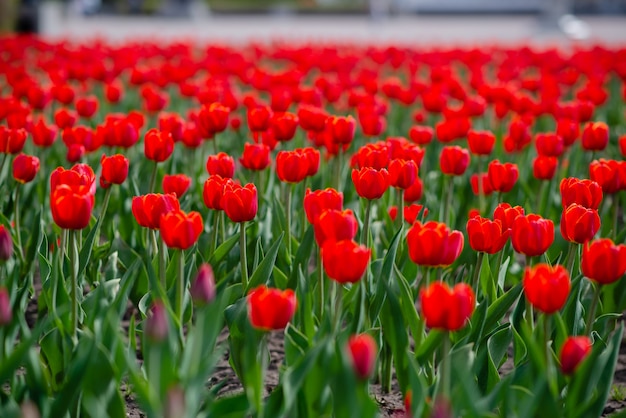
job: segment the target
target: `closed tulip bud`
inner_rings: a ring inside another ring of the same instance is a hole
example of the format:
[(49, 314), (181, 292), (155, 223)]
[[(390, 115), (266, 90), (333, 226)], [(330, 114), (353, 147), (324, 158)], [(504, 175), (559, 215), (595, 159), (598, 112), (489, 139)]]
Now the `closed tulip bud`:
[(12, 170), (14, 179), (20, 183), (24, 184), (29, 182), (33, 180), (38, 172), (40, 167), (40, 162), (38, 158), (33, 156), (27, 155), (22, 153), (16, 156), (13, 162)]
[(225, 186), (221, 202), (221, 206), (231, 221), (236, 222), (245, 222), (253, 220), (256, 216), (258, 208), (258, 199), (256, 186), (251, 183), (242, 186), (230, 183)]
[(529, 302), (538, 310), (546, 314), (551, 314), (558, 311), (564, 306), (570, 291), (570, 279), (568, 271), (561, 265), (556, 265), (552, 266), (545, 264), (538, 264), (533, 267), (527, 267), (524, 272), (523, 283), (524, 292)]
[(0, 126), (0, 153), (11, 154), (17, 154), (21, 152), (24, 147), (27, 136), (27, 131), (24, 129), (10, 128), (8, 129), (3, 126)]
[(460, 231), (452, 231), (443, 223), (432, 221), (427, 222), (424, 224), (418, 221), (413, 224), (406, 237), (407, 241), (410, 259), (417, 265), (434, 267), (451, 265), (458, 257), (463, 249), (464, 237)]
[(76, 109), (78, 114), (82, 117), (86, 118), (90, 118), (94, 115), (98, 108), (98, 99), (92, 95), (87, 97), (76, 100)]
[(566, 178), (560, 182), (560, 189), (562, 204), (564, 209), (574, 203), (581, 205), (587, 208), (596, 210), (598, 209), (603, 197), (603, 191), (599, 184), (594, 181), (588, 179)]
[(163, 192), (166, 194), (173, 194), (179, 199), (184, 195), (189, 188), (191, 184), (191, 178), (183, 174), (176, 174), (174, 175), (166, 175), (163, 177), (162, 184)]
[(458, 176), (464, 174), (470, 162), (470, 155), (468, 150), (457, 146), (447, 146), (442, 149), (440, 156), (440, 167), (443, 174)]
[(73, 127), (78, 119), (78, 116), (76, 112), (63, 108), (56, 110), (54, 116), (54, 120), (57, 127), (62, 130)]
[(264, 144), (258, 144), (246, 143), (244, 146), (244, 150), (242, 156), (239, 160), (242, 166), (250, 170), (260, 171), (266, 169), (270, 163), (270, 148)]
[(85, 147), (81, 144), (74, 143), (69, 146), (67, 152), (66, 156), (66, 160), (71, 163), (76, 163), (80, 161), (84, 156), (86, 152)]
[(371, 250), (351, 240), (344, 240), (340, 241), (326, 241), (321, 252), (323, 267), (329, 278), (339, 283), (354, 283), (360, 280), (365, 272), (371, 256)]
[(557, 121), (556, 134), (562, 137), (565, 145), (567, 147), (571, 146), (576, 140), (579, 136), (579, 124), (576, 120), (563, 118)]
[(471, 287), (466, 284), (462, 283), (456, 285), (451, 289), (446, 283), (437, 281), (432, 284), (420, 292), (421, 311), (426, 323), (426, 327), (454, 331), (463, 328), (471, 316), (475, 308), (475, 296)]
[(511, 241), (515, 251), (530, 257), (544, 254), (554, 241), (554, 224), (552, 220), (542, 218), (541, 216), (534, 214), (530, 214), (525, 216), (521, 215), (516, 217), (511, 228)]
[(197, 274), (195, 279), (190, 288), (190, 294), (195, 305), (202, 306), (211, 303), (215, 299), (216, 293), (216, 287), (213, 269), (210, 264), (202, 264)]
[(418, 172), (418, 166), (413, 160), (393, 159), (389, 165), (389, 181), (391, 186), (401, 189), (407, 189), (414, 183), (417, 178)]
[(169, 132), (162, 132), (155, 129), (151, 129), (146, 134), (144, 140), (144, 151), (147, 159), (157, 162), (162, 162), (167, 160), (173, 152), (174, 148), (174, 140)]
[(513, 187), (517, 181), (519, 174), (517, 165), (512, 163), (506, 163), (502, 164), (497, 160), (493, 160), (488, 167), (488, 176), (494, 191), (502, 193), (509, 192)]
[(167, 336), (169, 332), (169, 325), (167, 316), (167, 312), (161, 301), (155, 301), (146, 320), (145, 327), (145, 334), (150, 341), (156, 343), (162, 342)]
[(12, 320), (12, 309), (9, 295), (7, 289), (3, 287), (0, 287), (0, 327), (10, 324)]
[(494, 254), (502, 250), (510, 235), (510, 229), (502, 229), (502, 223), (498, 220), (493, 221), (478, 216), (469, 219), (466, 226), (470, 247), (475, 251), (480, 252), (484, 252), (488, 254)]
[(574, 203), (563, 210), (561, 218), (560, 230), (563, 237), (568, 241), (580, 244), (584, 243), (592, 239), (600, 228), (600, 218), (597, 211), (592, 209), (588, 209), (583, 206)]
[(295, 114), (287, 112), (282, 112), (280, 113), (275, 113), (270, 120), (270, 128), (276, 140), (280, 142), (285, 142), (290, 141), (294, 137), (298, 124), (298, 118)]
[(360, 379), (366, 380), (372, 375), (376, 361), (377, 351), (378, 350), (376, 342), (372, 336), (368, 334), (359, 334), (350, 337), (348, 343), (348, 349), (356, 375)]
[(388, 188), (389, 186), (389, 175), (386, 169), (377, 170), (369, 167), (364, 167), (359, 170), (353, 169), (351, 177), (356, 190), (359, 196), (369, 200), (375, 200), (381, 198)]
[(309, 168), (308, 165), (309, 161), (302, 149), (291, 151), (280, 151), (276, 157), (276, 172), (279, 179), (284, 182), (291, 183), (298, 183), (302, 181), (307, 177)]
[(605, 149), (608, 144), (609, 136), (609, 129), (606, 123), (602, 122), (590, 122), (583, 128), (582, 139), (582, 148), (589, 151), (600, 151)]
[(277, 289), (271, 288), (261, 285), (250, 292), (247, 299), (248, 311), (249, 320), (253, 327), (264, 331), (279, 330), (285, 328), (293, 316), (295, 312), (297, 304), (296, 296), (293, 290), (289, 289), (284, 291)]
[(600, 284), (609, 284), (618, 281), (626, 272), (626, 245), (623, 244), (615, 245), (611, 239), (599, 239), (588, 243), (583, 246), (581, 265), (581, 269), (584, 276)]
[(354, 137), (356, 128), (356, 120), (351, 116), (341, 117), (337, 116), (333, 116), (328, 119), (328, 123), (330, 124), (332, 134), (333, 142), (340, 144), (347, 144), (351, 143)]
[(226, 178), (232, 178), (234, 174), (235, 169), (235, 165), (234, 158), (224, 152), (220, 152), (216, 155), (211, 155), (207, 158), (206, 167), (207, 171), (211, 176), (216, 175)]
[(332, 188), (328, 188), (326, 189), (313, 191), (307, 189), (303, 200), (303, 204), (307, 219), (310, 224), (315, 224), (320, 215), (327, 210), (341, 210), (343, 205), (343, 194)]
[(561, 350), (560, 355), (561, 371), (562, 369), (563, 374), (568, 375), (574, 373), (579, 364), (590, 354), (592, 347), (592, 343), (590, 338), (586, 336), (577, 336), (573, 337), (568, 337), (564, 343)]
[(204, 227), (203, 221), (200, 213), (194, 211), (187, 213), (181, 210), (168, 212), (162, 215), (160, 221), (160, 233), (163, 240), (168, 247), (183, 250), (187, 249), (196, 243)]
[(268, 130), (270, 126), (270, 121), (272, 113), (270, 108), (266, 106), (258, 106), (248, 110), (247, 117), (249, 130), (252, 132), (262, 132)]
[(7, 261), (12, 258), (13, 252), (13, 243), (11, 234), (9, 230), (5, 226), (0, 224), (0, 261)]
[(558, 159), (556, 157), (544, 156), (537, 156), (533, 161), (533, 175), (536, 179), (541, 180), (550, 180), (554, 177), (558, 163)]
[(476, 131), (470, 130), (467, 135), (468, 143), (469, 148), (472, 154), (479, 155), (489, 155), (492, 151), (495, 144), (495, 136), (492, 132), (488, 131)]
[(32, 138), (34, 144), (40, 147), (47, 147), (51, 146), (54, 142), (57, 136), (57, 130), (55, 127), (47, 125), (45, 120), (42, 116), (33, 126), (31, 132)]
[(103, 154), (101, 158), (102, 173), (101, 176), (101, 184), (109, 185), (112, 184), (121, 184), (127, 179), (129, 168), (129, 160), (121, 154), (117, 154), (109, 157)]
[(480, 195), (481, 193), (486, 196), (487, 196), (493, 193), (493, 189), (487, 173), (480, 173), (471, 175), (470, 179), (470, 183), (472, 191), (475, 195)]

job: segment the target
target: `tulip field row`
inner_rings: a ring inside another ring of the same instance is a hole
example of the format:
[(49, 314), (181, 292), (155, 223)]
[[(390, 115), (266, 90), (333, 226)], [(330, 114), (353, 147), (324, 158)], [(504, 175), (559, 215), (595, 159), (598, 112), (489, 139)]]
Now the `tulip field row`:
[[(125, 417), (130, 395), (148, 417), (372, 417), (384, 414), (370, 388), (401, 392), (406, 417), (593, 417), (602, 415), (611, 389), (623, 332), (622, 313), (626, 307), (626, 160), (626, 49), (597, 46), (456, 48), (283, 42), (234, 46), (190, 42), (87, 42), (8, 36), (0, 40), (0, 417)], [(225, 394), (212, 377), (217, 363), (224, 355), (244, 390)], [(272, 338), (279, 336), (284, 349), (275, 386), (266, 385)]]

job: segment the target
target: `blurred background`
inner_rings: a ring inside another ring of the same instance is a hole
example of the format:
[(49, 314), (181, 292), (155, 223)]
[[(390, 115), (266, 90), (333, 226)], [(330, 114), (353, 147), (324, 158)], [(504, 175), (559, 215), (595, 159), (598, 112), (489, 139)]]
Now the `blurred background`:
[(589, 40), (607, 42), (626, 42), (626, 0), (65, 0), (0, 0), (0, 30), (4, 32), (33, 32), (52, 37), (96, 36), (113, 39), (126, 39), (139, 36), (148, 37), (156, 36), (209, 38), (235, 42), (253, 40), (268, 40), (277, 38), (302, 39), (437, 42), (469, 42), (491, 40), (507, 41), (526, 40), (542, 42), (547, 41)]

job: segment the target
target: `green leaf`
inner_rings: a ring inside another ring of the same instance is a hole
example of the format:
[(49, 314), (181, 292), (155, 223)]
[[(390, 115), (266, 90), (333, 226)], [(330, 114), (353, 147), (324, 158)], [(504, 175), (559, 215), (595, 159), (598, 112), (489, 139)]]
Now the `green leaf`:
[(250, 278), (246, 292), (250, 289), (252, 289), (262, 284), (267, 283), (273, 270), (277, 256), (284, 234), (282, 233), (269, 250), (259, 265)]
[[(402, 236), (403, 228), (401, 228), (393, 237), (385, 255), (379, 272), (373, 276), (377, 278), (376, 286), (376, 290), (371, 301), (369, 313), (371, 322), (374, 322), (379, 315), (383, 306), (387, 292), (386, 289), (385, 282), (390, 282), (393, 278), (394, 264), (399, 243)], [(376, 271), (373, 265), (372, 267), (372, 271)]]
[(303, 271), (307, 271), (308, 264), (312, 254), (315, 243), (313, 226), (311, 224), (307, 229), (301, 243), (300, 244), (296, 253), (292, 268), (288, 287), (293, 289), (297, 280), (298, 269), (302, 268)]
[(99, 232), (102, 219), (101, 217), (92, 228), (82, 245), (82, 248), (79, 255), (79, 268), (77, 274), (79, 278), (82, 275), (91, 257), (95, 240), (99, 238), (96, 236)]
[(239, 241), (239, 235), (233, 235), (224, 242), (218, 246), (214, 253), (210, 257), (208, 263), (213, 266), (215, 266), (223, 260)]

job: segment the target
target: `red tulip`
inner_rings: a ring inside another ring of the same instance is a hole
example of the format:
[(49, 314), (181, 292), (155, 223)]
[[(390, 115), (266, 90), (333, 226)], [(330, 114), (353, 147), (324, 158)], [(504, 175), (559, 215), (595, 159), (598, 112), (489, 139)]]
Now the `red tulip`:
[(478, 131), (470, 130), (467, 135), (468, 143), (469, 148), (472, 154), (477, 155), (489, 155), (492, 151), (495, 144), (495, 136), (492, 132), (488, 131)]
[(100, 159), (102, 170), (100, 182), (103, 187), (108, 187), (112, 184), (122, 184), (127, 178), (129, 170), (129, 160), (121, 154), (118, 154), (108, 157), (104, 153)]
[(389, 186), (389, 175), (386, 169), (377, 170), (369, 167), (364, 167), (359, 170), (353, 169), (351, 177), (358, 195), (366, 199), (373, 200), (381, 198)]
[(515, 251), (530, 257), (541, 255), (550, 247), (554, 240), (554, 224), (551, 220), (542, 218), (541, 216), (534, 214), (516, 216), (511, 227), (511, 241)]
[(0, 261), (7, 261), (12, 258), (13, 252), (13, 242), (12, 237), (10, 232), (4, 225), (0, 224)]
[(351, 336), (348, 341), (348, 349), (355, 373), (359, 379), (367, 379), (372, 375), (376, 361), (377, 350), (377, 345), (375, 340), (370, 334), (361, 334)]
[(174, 175), (166, 175), (163, 177), (162, 184), (163, 192), (166, 194), (174, 194), (179, 200), (189, 188), (191, 184), (191, 178), (183, 174), (176, 174)]
[(28, 155), (21, 153), (14, 158), (12, 168), (13, 178), (20, 183), (24, 184), (29, 182), (33, 180), (38, 172), (40, 167), (40, 162), (38, 158), (33, 156)]
[(413, 160), (394, 159), (389, 162), (389, 182), (391, 186), (401, 189), (407, 189), (414, 183), (417, 178), (418, 172), (418, 166)]
[(563, 344), (560, 354), (561, 369), (564, 375), (568, 375), (572, 374), (583, 360), (591, 353), (592, 345), (591, 339), (586, 336), (569, 336)]
[(453, 263), (458, 257), (462, 250), (464, 242), (463, 234), (459, 231), (452, 231), (443, 223), (432, 221), (427, 222), (424, 224), (418, 221), (413, 224), (407, 235), (407, 240), (409, 255), (412, 261), (418, 265), (435, 267), (440, 266), (447, 266)]
[(470, 155), (467, 149), (462, 148), (458, 146), (447, 146), (442, 149), (440, 156), (440, 167), (443, 174), (450, 175), (462, 175), (466, 170), (469, 164), (470, 159)]
[(535, 142), (536, 149), (539, 156), (552, 157), (558, 157), (562, 155), (565, 149), (565, 144), (563, 138), (557, 134), (553, 133), (540, 133), (536, 135)]
[(86, 228), (89, 224), (91, 217), (95, 200), (94, 194), (91, 194), (89, 186), (71, 186), (67, 184), (60, 184), (51, 190), (50, 199), (50, 206), (54, 222), (61, 228), (66, 229), (78, 230)]
[(354, 138), (356, 127), (356, 120), (351, 116), (342, 117), (338, 116), (330, 116), (327, 122), (330, 126), (333, 142), (339, 144), (350, 144)]
[(247, 117), (249, 130), (252, 132), (262, 132), (268, 130), (270, 126), (270, 119), (272, 114), (270, 108), (266, 106), (258, 106), (248, 110)]
[(620, 174), (620, 166), (619, 162), (612, 160), (599, 159), (591, 162), (589, 168), (590, 174), (590, 178), (601, 186), (603, 193), (608, 194), (616, 193), (622, 189), (625, 181)]
[(65, 184), (72, 187), (77, 186), (87, 186), (90, 193), (95, 195), (96, 189), (95, 179), (95, 174), (90, 166), (86, 164), (76, 164), (71, 169), (67, 170), (62, 167), (59, 167), (52, 172), (50, 176), (50, 189), (53, 190), (60, 185)]
[(261, 171), (268, 167), (270, 163), (270, 148), (264, 144), (245, 143), (242, 156), (239, 160), (242, 166), (250, 170)]
[(303, 151), (303, 149), (299, 149), (292, 151), (280, 151), (276, 157), (276, 172), (280, 181), (291, 183), (298, 183), (302, 181), (307, 177), (309, 170), (309, 160), (307, 156)]
[(404, 190), (403, 197), (404, 201), (409, 203), (417, 201), (421, 199), (423, 192), (423, 184), (421, 178), (417, 177), (411, 186)]
[(570, 279), (568, 271), (561, 265), (556, 265), (552, 266), (540, 263), (531, 268), (527, 266), (524, 273), (523, 282), (524, 292), (529, 302), (538, 310), (546, 314), (551, 314), (558, 311), (565, 305), (570, 289)]
[(249, 292), (247, 300), (249, 319), (253, 327), (264, 331), (279, 330), (285, 328), (293, 316), (295, 312), (297, 304), (296, 296), (293, 290), (289, 289), (282, 291), (278, 289), (269, 288), (264, 285), (262, 285)]
[(597, 210), (602, 200), (603, 194), (602, 189), (599, 184), (594, 181), (588, 179), (566, 178), (561, 181), (560, 186), (560, 190), (563, 209), (574, 203), (581, 205), (587, 208)]
[(158, 116), (158, 127), (160, 131), (170, 133), (174, 142), (178, 142), (182, 140), (183, 135), (183, 131), (185, 123), (184, 119), (176, 113), (161, 112)]
[(354, 283), (361, 279), (366, 269), (370, 259), (371, 254), (371, 250), (351, 240), (334, 241), (329, 240), (324, 243), (321, 252), (323, 267), (329, 278), (340, 283)]
[(211, 155), (207, 158), (206, 167), (207, 171), (211, 176), (218, 175), (225, 178), (232, 178), (234, 175), (235, 167), (235, 163), (234, 158), (224, 152), (220, 152), (216, 155)]
[(161, 216), (160, 223), (160, 233), (163, 240), (168, 247), (183, 250), (188, 249), (196, 243), (204, 227), (202, 218), (200, 213), (194, 211), (187, 213), (181, 210), (174, 210), (165, 213)]
[(6, 128), (0, 125), (0, 152), (7, 154), (19, 154), (24, 147), (27, 136), (27, 131), (24, 129)]
[(619, 136), (618, 141), (619, 149), (622, 156), (622, 157), (626, 158), (626, 134)]
[(273, 114), (270, 120), (270, 127), (275, 139), (280, 142), (285, 142), (290, 141), (294, 137), (298, 124), (298, 118), (295, 114), (287, 112)]
[(605, 149), (608, 143), (609, 137), (609, 129), (606, 123), (602, 122), (590, 122), (583, 128), (582, 139), (582, 148), (589, 151), (600, 151)]
[(330, 240), (334, 241), (351, 240), (355, 237), (358, 227), (358, 223), (352, 211), (348, 209), (343, 211), (330, 209), (322, 212), (313, 225), (314, 227), (315, 239), (319, 247), (323, 247), (324, 243)]
[(229, 178), (224, 178), (218, 175), (212, 175), (205, 181), (203, 189), (203, 200), (207, 208), (215, 210), (223, 210), (222, 203), (222, 199), (226, 185), (231, 183), (234, 181)]
[(51, 146), (54, 142), (56, 138), (57, 134), (57, 130), (52, 126), (48, 126), (42, 116), (33, 126), (31, 132), (32, 138), (34, 144), (40, 147), (47, 147)]
[(10, 296), (7, 289), (4, 287), (0, 287), (0, 328), (10, 324), (13, 318), (12, 312), (13, 310), (11, 304)]
[(429, 144), (432, 140), (434, 136), (434, 130), (429, 126), (412, 126), (409, 131), (409, 138), (414, 142), (419, 145), (425, 145)]
[(426, 327), (454, 331), (463, 328), (471, 316), (475, 308), (475, 296), (471, 287), (461, 282), (450, 289), (446, 283), (438, 281), (433, 283), (428, 287), (420, 292), (421, 311), (426, 323)]
[(57, 127), (62, 130), (73, 127), (78, 119), (78, 114), (72, 110), (61, 108), (56, 111), (54, 115), (54, 120)]
[(92, 96), (85, 97), (77, 100), (75, 105), (77, 112), (81, 117), (89, 119), (94, 115), (98, 108), (98, 100), (95, 96), (91, 95)]
[(218, 102), (214, 102), (207, 106), (203, 106), (198, 114), (198, 117), (196, 121), (200, 136), (205, 139), (212, 138), (217, 133), (222, 132), (227, 129), (229, 119), (230, 109)]
[[(493, 189), (487, 173), (480, 173), (478, 174), (472, 174), (470, 178), (470, 183), (472, 191), (475, 195), (479, 195), (482, 192), (483, 195), (487, 196), (493, 193)], [(483, 190), (479, 189), (479, 180), (480, 184)]]
[(298, 108), (297, 114), (299, 121), (300, 125), (304, 130), (317, 132), (321, 132), (325, 129), (328, 116), (326, 112), (322, 109), (317, 107), (307, 105), (303, 105)]
[(600, 219), (597, 210), (588, 209), (583, 206), (574, 203), (563, 210), (562, 214), (560, 227), (563, 238), (568, 241), (580, 244), (584, 243), (592, 239), (600, 228)]
[(427, 216), (429, 210), (423, 206), (418, 204), (410, 204), (412, 205), (405, 206), (403, 210), (403, 215), (405, 222), (411, 225), (417, 221), (417, 218), (420, 212), (424, 209), (423, 217)]
[(144, 151), (147, 159), (157, 162), (162, 162), (168, 159), (174, 151), (174, 142), (170, 132), (162, 132), (155, 129), (151, 129), (146, 134), (144, 140)]
[(391, 151), (385, 142), (378, 142), (376, 143), (370, 143), (363, 146), (353, 154), (351, 161), (351, 166), (358, 169), (366, 167), (374, 168), (374, 169), (379, 170), (387, 167), (390, 161)]
[(132, 202), (132, 212), (137, 222), (140, 226), (152, 229), (159, 229), (162, 215), (163, 215), (172, 211), (180, 211), (180, 206), (179, 202), (174, 195), (170, 194), (165, 195), (161, 194), (148, 194), (145, 195), (133, 197)]
[(540, 155), (533, 160), (533, 175), (536, 179), (541, 180), (551, 180), (555, 175), (558, 164), (558, 160), (556, 157), (546, 156), (542, 156)]
[(579, 125), (578, 121), (570, 119), (561, 118), (557, 122), (556, 134), (563, 138), (563, 142), (566, 147), (571, 146), (576, 140), (579, 136)]
[(227, 183), (224, 188), (224, 192), (221, 203), (223, 209), (231, 221), (236, 222), (244, 222), (253, 220), (257, 213), (258, 205), (257, 190), (255, 185), (251, 183), (247, 184), (243, 187), (234, 183)]
[(599, 239), (586, 243), (583, 247), (581, 265), (581, 269), (584, 276), (601, 284), (610, 284), (620, 279), (626, 272), (626, 245), (623, 244), (615, 245), (611, 239)]
[(502, 250), (510, 235), (510, 229), (503, 229), (501, 221), (497, 220), (493, 221), (478, 216), (469, 219), (466, 225), (466, 228), (470, 246), (474, 251), (483, 252), (490, 254), (494, 254)]
[(327, 210), (335, 210), (340, 211), (343, 206), (343, 194), (331, 188), (313, 191), (307, 188), (303, 201), (303, 206), (309, 223), (313, 225), (317, 222), (317, 220), (322, 213)]
[(515, 184), (519, 176), (519, 173), (517, 165), (512, 163), (506, 163), (502, 164), (497, 160), (493, 160), (488, 167), (488, 176), (494, 191), (502, 193), (509, 192)]

